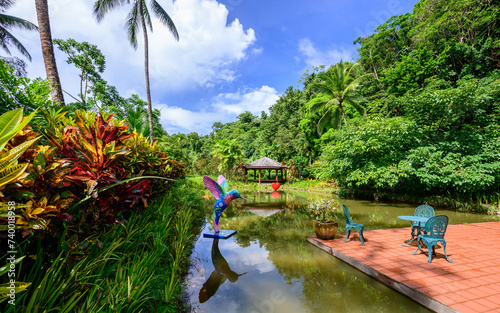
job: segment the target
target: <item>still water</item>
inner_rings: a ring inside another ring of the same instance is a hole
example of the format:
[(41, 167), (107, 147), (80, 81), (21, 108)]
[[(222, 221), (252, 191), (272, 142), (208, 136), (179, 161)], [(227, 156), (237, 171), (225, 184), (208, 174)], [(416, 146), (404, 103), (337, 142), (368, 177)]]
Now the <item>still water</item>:
[[(286, 191), (272, 193), (268, 191), (257, 192), (240, 190), (241, 195), (250, 201), (235, 200), (220, 220), (221, 229), (238, 230), (237, 234), (227, 239), (198, 238), (191, 258), (192, 264), (187, 280), (189, 299), (193, 312), (233, 313), (363, 312), (429, 312), (426, 308), (371, 278), (332, 256), (306, 242), (306, 235), (313, 235), (311, 218), (307, 210), (307, 204), (314, 200), (333, 197), (326, 194), (314, 194)], [(399, 220), (396, 216), (413, 214), (416, 205), (378, 203), (342, 199), (338, 200), (347, 206), (356, 222), (363, 223), (366, 230), (410, 226), (409, 221)], [(446, 214), (452, 224), (500, 220), (500, 216), (470, 214), (436, 209), (436, 214)], [(339, 232), (345, 232), (343, 214), (339, 212)], [(206, 201), (208, 222), (213, 201)], [(207, 222), (202, 232), (212, 230), (211, 225)]]

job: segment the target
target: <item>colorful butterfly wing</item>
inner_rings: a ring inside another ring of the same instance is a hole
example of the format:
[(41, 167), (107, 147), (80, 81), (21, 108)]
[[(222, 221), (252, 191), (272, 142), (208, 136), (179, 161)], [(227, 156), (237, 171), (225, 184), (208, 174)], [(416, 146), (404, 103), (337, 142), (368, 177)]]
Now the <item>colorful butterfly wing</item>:
[(206, 176), (203, 176), (203, 181), (207, 189), (212, 193), (216, 200), (220, 198), (221, 197), (223, 193), (222, 188), (218, 183), (208, 176), (204, 175)]
[(229, 192), (229, 188), (228, 183), (224, 176), (220, 175), (218, 178), (218, 183), (222, 188), (222, 190), (224, 194)]

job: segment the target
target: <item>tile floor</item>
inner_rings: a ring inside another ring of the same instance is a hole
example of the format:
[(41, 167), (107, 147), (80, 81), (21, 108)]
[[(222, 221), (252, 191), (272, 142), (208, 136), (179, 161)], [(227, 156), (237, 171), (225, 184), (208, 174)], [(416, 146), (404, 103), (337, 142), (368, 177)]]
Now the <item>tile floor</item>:
[[(322, 245), (324, 250), (334, 255), (351, 257), (374, 270), (387, 276), (391, 282), (395, 281), (403, 284), (455, 310), (463, 313), (482, 312), (500, 312), (500, 222), (489, 222), (464, 225), (449, 225), (445, 237), (447, 243), (446, 252), (453, 263), (449, 263), (444, 256), (442, 247), (436, 247), (437, 256), (433, 256), (433, 263), (428, 263), (427, 249), (424, 248), (425, 254), (419, 253), (411, 255), (416, 249), (416, 245), (401, 246), (410, 236), (410, 228), (402, 228), (365, 231), (364, 235), (367, 240), (362, 247), (356, 232), (352, 231), (350, 240), (344, 243), (345, 234), (340, 234), (333, 240), (321, 240), (313, 236), (308, 236), (308, 241), (314, 241)], [(330, 248), (337, 251), (328, 250), (325, 246)]]

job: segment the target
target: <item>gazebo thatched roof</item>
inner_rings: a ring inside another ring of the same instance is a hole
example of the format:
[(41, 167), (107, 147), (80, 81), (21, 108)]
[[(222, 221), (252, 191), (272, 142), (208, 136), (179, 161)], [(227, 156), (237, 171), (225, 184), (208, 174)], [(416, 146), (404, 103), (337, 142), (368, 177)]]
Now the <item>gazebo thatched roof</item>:
[(287, 168), (287, 166), (286, 165), (282, 165), (281, 163), (266, 157), (264, 157), (245, 165), (246, 168)]

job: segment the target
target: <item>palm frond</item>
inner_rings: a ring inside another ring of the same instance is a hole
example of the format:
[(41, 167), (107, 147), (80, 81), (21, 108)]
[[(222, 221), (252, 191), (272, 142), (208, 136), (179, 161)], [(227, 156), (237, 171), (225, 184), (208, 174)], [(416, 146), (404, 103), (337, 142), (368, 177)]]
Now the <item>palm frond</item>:
[(169, 30), (177, 41), (179, 40), (179, 35), (177, 31), (176, 27), (173, 21), (168, 14), (159, 4), (156, 0), (151, 0), (151, 6), (153, 11), (163, 25), (167, 26)]
[(3, 14), (0, 13), (0, 45), (9, 55), (11, 54), (8, 45), (12, 45), (18, 49), (22, 55), (26, 57), (31, 61), (31, 57), (29, 53), (22, 43), (11, 33), (10, 34), (9, 29), (16, 28), (28, 30), (37, 30), (38, 28), (35, 24), (23, 19), (9, 15)]
[(331, 95), (334, 95), (337, 88), (336, 87), (338, 84), (338, 78), (335, 73), (328, 72), (320, 76), (322, 80), (323, 78), (324, 82), (324, 86), (323, 89), (328, 91)]
[(325, 127), (332, 119), (332, 111), (331, 107), (329, 108), (328, 108), (324, 115), (321, 117), (318, 123), (317, 130), (318, 134), (321, 134), (323, 131)]
[(308, 85), (308, 88), (312, 90), (316, 90), (316, 91), (320, 92), (324, 91), (325, 85), (324, 83), (312, 83)]
[(136, 48), (137, 50), (137, 33), (140, 28), (140, 24), (139, 23), (140, 19), (139, 12), (139, 3), (135, 2), (132, 9), (129, 13), (127, 17), (126, 23), (127, 33), (129, 41), (135, 50)]
[(6, 51), (8, 55), (11, 55), (10, 51), (7, 44), (9, 44), (17, 48), (21, 54), (27, 58), (31, 61), (32, 60), (31, 56), (27, 50), (22, 43), (15, 38), (11, 33), (4, 28), (0, 26), (0, 47), (1, 47)]
[(323, 110), (325, 106), (328, 101), (328, 97), (324, 95), (321, 95), (317, 97), (310, 100), (307, 104), (309, 107), (309, 111), (314, 114), (318, 112)]
[(351, 105), (362, 115), (366, 115), (366, 111), (364, 107), (360, 105), (360, 102), (365, 100), (364, 98), (360, 97), (351, 97), (347, 99), (347, 102)]
[(6, 28), (16, 28), (28, 30), (38, 30), (38, 27), (34, 24), (28, 21), (21, 18), (15, 17), (10, 15), (2, 14), (0, 12), (0, 25), (4, 26)]
[(97, 0), (94, 4), (94, 9), (93, 14), (97, 21), (101, 22), (106, 14), (113, 9), (124, 4), (126, 2), (130, 2), (127, 0)]
[(351, 91), (355, 90), (363, 80), (365, 80), (367, 77), (373, 75), (371, 74), (365, 74), (355, 79), (346, 86), (343, 92), (343, 94), (344, 96)]
[(15, 0), (0, 0), (0, 12), (4, 12), (15, 4)]
[(6, 33), (10, 34), (9, 32), (4, 29), (5, 28), (0, 27), (0, 47), (9, 55), (11, 55), (11, 53), (9, 49), (7, 44), (8, 40)]
[(357, 66), (358, 66), (358, 63), (355, 63), (350, 66), (351, 67), (346, 68), (347, 74), (346, 73), (346, 78), (349, 78), (351, 75), (352, 70)]
[(150, 31), (153, 31), (152, 25), (151, 18), (150, 14), (146, 5), (145, 0), (140, 0), (140, 1), (142, 4), (142, 12), (141, 12), (143, 17), (144, 17), (145, 23), (148, 27), (149, 26)]

